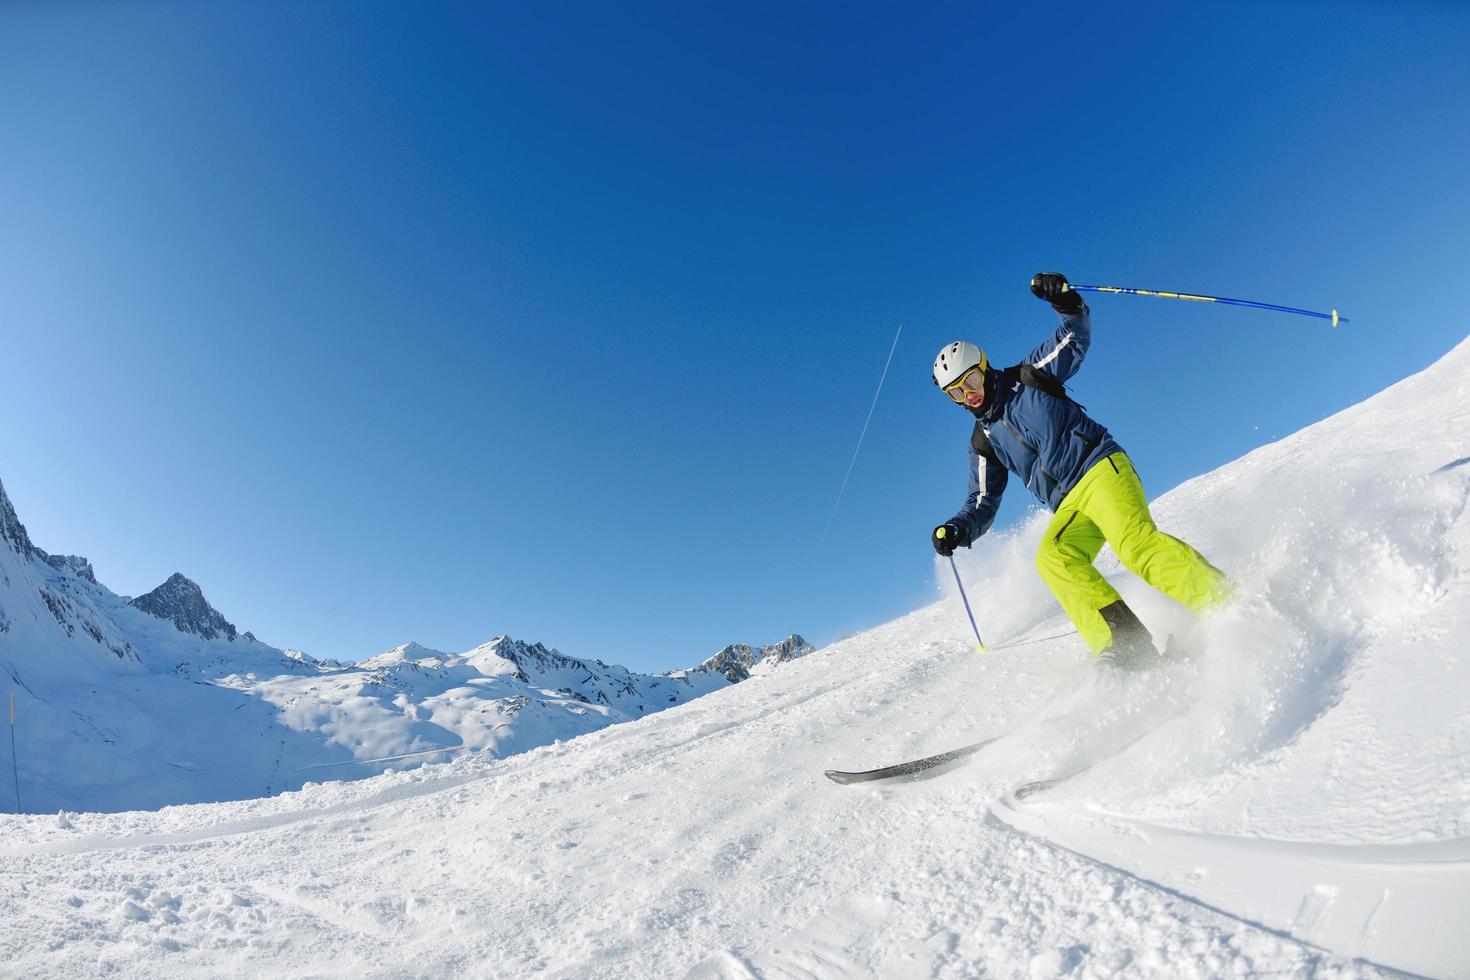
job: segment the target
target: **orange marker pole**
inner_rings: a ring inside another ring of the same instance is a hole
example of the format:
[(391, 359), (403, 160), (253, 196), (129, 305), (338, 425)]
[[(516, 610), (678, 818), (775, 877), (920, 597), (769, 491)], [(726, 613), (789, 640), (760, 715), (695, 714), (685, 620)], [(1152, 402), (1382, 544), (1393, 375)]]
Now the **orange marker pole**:
[(14, 693), (12, 689), (9, 693), (9, 712), (10, 736), (12, 751), (12, 761), (16, 801), (16, 813), (20, 814), (21, 810), (20, 795), (18, 777), (18, 767), (15, 738), (15, 708)]

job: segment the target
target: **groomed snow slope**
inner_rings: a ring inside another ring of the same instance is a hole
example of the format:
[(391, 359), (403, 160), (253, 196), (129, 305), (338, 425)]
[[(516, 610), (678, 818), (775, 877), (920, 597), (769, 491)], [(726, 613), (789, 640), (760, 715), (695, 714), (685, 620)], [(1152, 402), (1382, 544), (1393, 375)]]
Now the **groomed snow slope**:
[[(1113, 675), (1089, 659), (1036, 580), (1030, 561), (1043, 521), (983, 543), (961, 561), (993, 652), (977, 655), (957, 600), (943, 601), (746, 682), (650, 717), (496, 762), (483, 757), (258, 800), (131, 813), (7, 818), (0, 874), (0, 957), (16, 974), (254, 975), (697, 976), (1057, 976), (1378, 975), (1378, 964), (1438, 976), (1470, 975), (1470, 726), (1470, 580), (1470, 435), (1470, 342), (1434, 366), (1363, 404), (1173, 491), (1154, 506), (1161, 525), (1198, 546), (1239, 582), (1240, 602), (1198, 628), (1119, 570), (1112, 576), (1155, 630), (1183, 634), (1194, 656), (1151, 675)], [(1005, 731), (1016, 732), (965, 767), (930, 781), (874, 790), (831, 785), (820, 771), (895, 762)], [(1021, 807), (1004, 800), (1012, 786), (1128, 742), (1085, 775)]]

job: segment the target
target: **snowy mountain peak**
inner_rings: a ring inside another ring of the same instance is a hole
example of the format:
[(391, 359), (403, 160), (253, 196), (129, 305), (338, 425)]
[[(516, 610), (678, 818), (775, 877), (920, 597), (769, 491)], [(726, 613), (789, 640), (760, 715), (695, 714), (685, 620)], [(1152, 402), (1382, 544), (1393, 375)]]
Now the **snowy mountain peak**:
[[(501, 635), (467, 653), (466, 659), (484, 673), (493, 674), (509, 672), (523, 682), (529, 683), (533, 676), (570, 668), (585, 667), (582, 662), (564, 656), (540, 643), (527, 643), (505, 635)], [(502, 661), (510, 667), (508, 672), (503, 668), (496, 670), (493, 660)]]
[(797, 634), (792, 634), (786, 640), (756, 648), (743, 644), (733, 644), (725, 647), (701, 664), (698, 669), (719, 673), (734, 684), (750, 678), (752, 669), (761, 663), (778, 664), (802, 657), (816, 649)]
[(155, 590), (132, 601), (130, 605), (153, 616), (170, 621), (182, 632), (194, 634), (207, 639), (214, 639), (222, 635), (233, 642), (237, 636), (236, 627), (230, 623), (205, 599), (199, 586), (188, 578), (177, 572)]
[(6, 543), (10, 548), (23, 557), (27, 557), (33, 553), (34, 549), (24, 526), (20, 521), (5, 491), (2, 483), (0, 483), (0, 540)]
[(360, 666), (370, 666), (393, 662), (413, 662), (427, 660), (445, 660), (450, 656), (443, 652), (422, 645), (414, 641), (409, 641), (368, 659), (361, 661)]

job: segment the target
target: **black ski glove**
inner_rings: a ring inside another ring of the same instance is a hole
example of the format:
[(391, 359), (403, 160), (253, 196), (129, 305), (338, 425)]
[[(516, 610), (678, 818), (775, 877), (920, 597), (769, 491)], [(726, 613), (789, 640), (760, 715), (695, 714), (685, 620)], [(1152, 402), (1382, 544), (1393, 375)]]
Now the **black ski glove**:
[(1038, 273), (1032, 278), (1030, 286), (1033, 295), (1050, 303), (1057, 312), (1064, 315), (1075, 314), (1081, 310), (1083, 303), (1081, 295), (1071, 289), (1065, 276), (1059, 273)]
[(960, 525), (952, 520), (935, 528), (931, 538), (934, 549), (940, 555), (944, 557), (951, 557), (955, 548), (969, 543), (965, 534)]

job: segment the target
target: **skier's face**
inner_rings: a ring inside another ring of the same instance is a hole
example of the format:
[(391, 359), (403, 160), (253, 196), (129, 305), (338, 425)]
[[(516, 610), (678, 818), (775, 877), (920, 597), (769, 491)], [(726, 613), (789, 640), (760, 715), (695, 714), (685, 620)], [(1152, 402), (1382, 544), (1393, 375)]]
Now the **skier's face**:
[(983, 405), (985, 396), (984, 389), (984, 374), (978, 365), (969, 370), (953, 384), (943, 390), (954, 402), (975, 410)]

